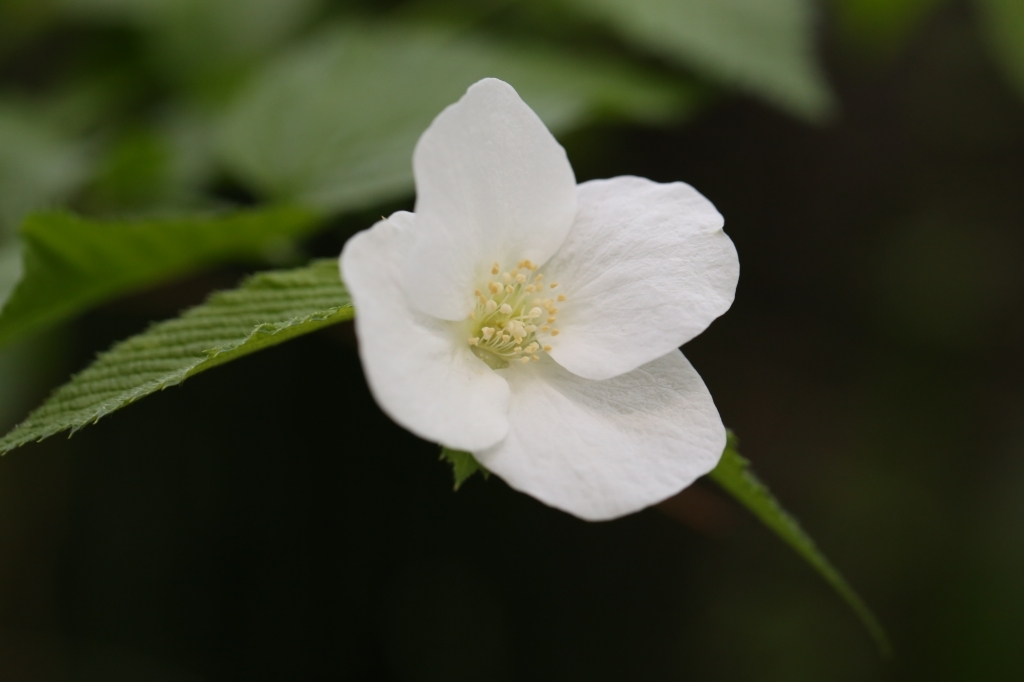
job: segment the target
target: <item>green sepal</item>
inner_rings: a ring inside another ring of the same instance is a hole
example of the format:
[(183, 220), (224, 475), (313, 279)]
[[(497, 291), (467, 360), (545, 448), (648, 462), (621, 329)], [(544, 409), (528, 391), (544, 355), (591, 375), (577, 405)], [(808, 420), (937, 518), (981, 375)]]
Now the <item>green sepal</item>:
[(449, 449), (442, 446), (440, 455), (440, 459), (451, 464), (453, 470), (454, 482), (454, 490), (458, 491), (464, 482), (478, 472), (480, 472), (486, 481), (491, 473), (477, 461), (471, 453)]

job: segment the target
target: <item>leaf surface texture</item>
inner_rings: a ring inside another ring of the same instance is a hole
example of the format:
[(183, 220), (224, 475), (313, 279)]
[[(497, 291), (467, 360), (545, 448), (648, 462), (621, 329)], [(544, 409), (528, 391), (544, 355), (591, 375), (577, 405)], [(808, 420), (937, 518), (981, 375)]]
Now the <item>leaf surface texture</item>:
[(307, 234), (317, 226), (317, 215), (306, 209), (285, 207), (242, 211), (222, 215), (131, 221), (93, 221), (62, 212), (39, 213), (28, 216), (22, 227), (22, 276), (0, 313), (0, 345), (81, 312), (100, 302), (230, 260), (261, 260), (290, 248), (292, 239)]
[(252, 276), (236, 289), (215, 293), (206, 302), (183, 313), (180, 317), (152, 325), (148, 330), (115, 345), (51, 395), (45, 403), (0, 441), (0, 454), (66, 430), (75, 431), (131, 403), (213, 367), (288, 340), (352, 318), (353, 309), (334, 260), (324, 260), (299, 269), (263, 273)]

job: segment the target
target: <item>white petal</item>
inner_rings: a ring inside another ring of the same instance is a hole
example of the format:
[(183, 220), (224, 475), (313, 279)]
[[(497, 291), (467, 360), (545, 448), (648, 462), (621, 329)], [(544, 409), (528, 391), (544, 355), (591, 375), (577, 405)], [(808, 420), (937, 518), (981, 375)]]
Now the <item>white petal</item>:
[(340, 257), (341, 272), (356, 307), (355, 327), (359, 343), (359, 352), (370, 389), (381, 408), (395, 421), (418, 436), (456, 449), (471, 450), (491, 445), (506, 435), (509, 389), (505, 379), (490, 369), (470, 352), (462, 325), (434, 318), (411, 309), (398, 282), (402, 261), (403, 243), (407, 243), (415, 221), (413, 214), (400, 212), (349, 239)]
[(726, 431), (706, 386), (682, 353), (676, 350), (632, 372), (602, 382), (581, 379), (548, 359), (504, 371), (512, 390), (507, 437), (493, 447), (474, 453), (481, 463), (513, 487), (549, 505), (588, 520), (608, 520), (650, 506), (680, 491), (716, 465), (726, 444)]
[(559, 336), (551, 340), (553, 358), (570, 371), (588, 379), (604, 379), (628, 372), (669, 352), (695, 337), (731, 306), (739, 275), (739, 262), (734, 246), (722, 229), (723, 219), (711, 203), (689, 185), (682, 183), (661, 184), (642, 178), (625, 176), (579, 184), (579, 208), (577, 218), (563, 246), (543, 269), (548, 280), (560, 283), (557, 292), (566, 295), (566, 302), (557, 304)]
[(571, 226), (576, 210), (576, 187), (573, 172), (564, 151), (537, 116), (507, 83), (487, 78), (471, 86), (459, 101), (445, 109), (424, 133), (416, 146), (413, 159), (416, 188), (417, 239), (404, 283), (408, 297), (420, 310), (448, 320), (463, 320), (474, 305), (473, 292), (496, 261), (509, 270), (523, 258), (542, 264), (558, 249)]

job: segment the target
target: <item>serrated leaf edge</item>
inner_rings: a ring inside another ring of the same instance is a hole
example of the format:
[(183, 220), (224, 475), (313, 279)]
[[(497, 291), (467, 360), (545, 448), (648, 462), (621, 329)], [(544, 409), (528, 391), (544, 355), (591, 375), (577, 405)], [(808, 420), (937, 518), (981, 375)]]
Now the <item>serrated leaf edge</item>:
[[(765, 484), (759, 480), (753, 471), (750, 462), (740, 454), (737, 448), (739, 439), (729, 430), (727, 444), (719, 464), (708, 476), (713, 480), (811, 565), (855, 613), (874, 641), (882, 658), (892, 657), (893, 649), (885, 629), (871, 610), (838, 570), (818, 548), (815, 542), (792, 515), (784, 509)], [(757, 498), (770, 508), (770, 512), (766, 512), (755, 505), (752, 498)], [(738, 480), (728, 477), (726, 473), (729, 468), (739, 472)]]

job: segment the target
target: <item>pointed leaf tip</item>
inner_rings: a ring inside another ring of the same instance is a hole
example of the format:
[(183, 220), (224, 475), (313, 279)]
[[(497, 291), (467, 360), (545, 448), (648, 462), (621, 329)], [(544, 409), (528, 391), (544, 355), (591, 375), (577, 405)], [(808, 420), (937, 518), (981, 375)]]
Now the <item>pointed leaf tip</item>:
[(893, 649), (884, 628), (866, 604), (845, 579), (817, 547), (793, 516), (786, 512), (764, 484), (759, 481), (751, 469), (749, 461), (738, 453), (738, 438), (729, 431), (727, 445), (719, 464), (709, 475), (721, 487), (745, 507), (811, 565), (853, 610), (874, 640), (881, 656), (885, 658), (891, 657)]
[(115, 345), (55, 392), (23, 422), (0, 440), (0, 455), (32, 441), (38, 441), (65, 430), (73, 433), (124, 406), (213, 367), (333, 324), (352, 319), (354, 312), (334, 259), (328, 259), (297, 269), (259, 273), (249, 278), (236, 289), (215, 293), (204, 303), (189, 310), (179, 317), (152, 325), (148, 330)]

